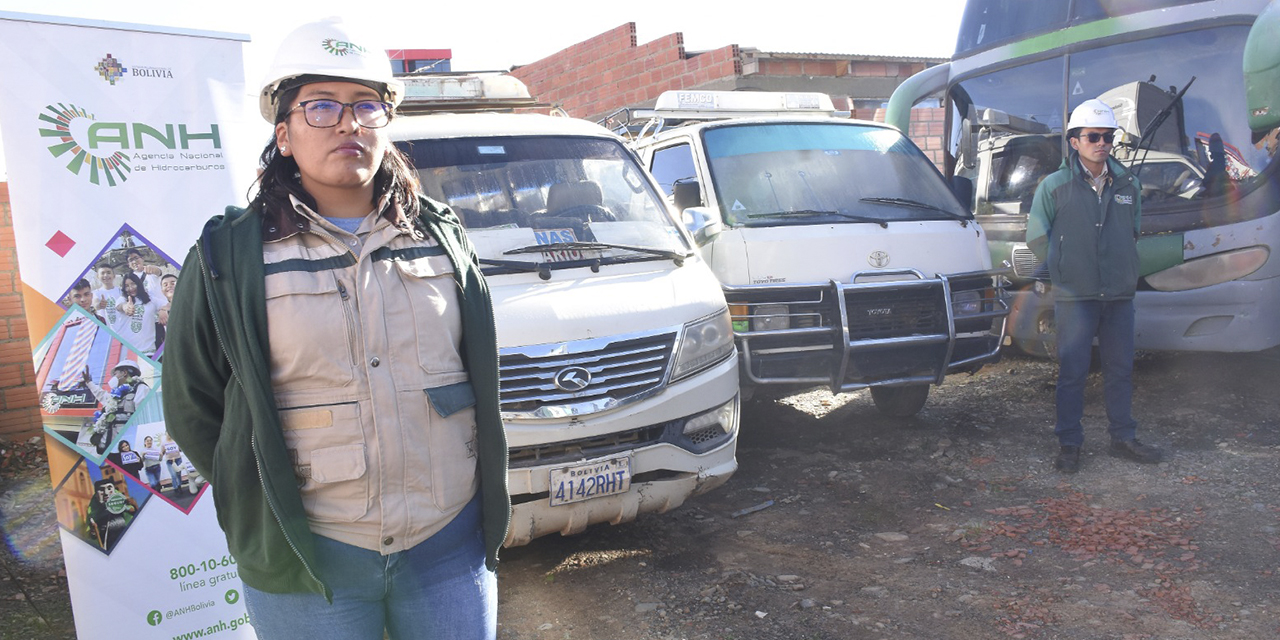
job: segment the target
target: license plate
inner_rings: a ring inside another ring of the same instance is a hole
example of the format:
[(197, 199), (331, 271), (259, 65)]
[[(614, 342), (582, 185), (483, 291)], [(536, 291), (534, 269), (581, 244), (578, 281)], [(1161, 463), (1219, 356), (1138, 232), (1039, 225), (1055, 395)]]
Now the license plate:
[(556, 506), (576, 502), (598, 497), (623, 493), (629, 490), (631, 479), (630, 458), (626, 456), (550, 470), (550, 506)]

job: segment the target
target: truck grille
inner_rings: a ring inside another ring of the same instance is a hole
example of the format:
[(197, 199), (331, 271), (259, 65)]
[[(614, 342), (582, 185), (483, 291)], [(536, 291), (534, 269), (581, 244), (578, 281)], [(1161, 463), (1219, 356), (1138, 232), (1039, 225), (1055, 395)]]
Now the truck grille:
[[(567, 348), (543, 355), (532, 355), (516, 350), (504, 350), (500, 359), (501, 410), (505, 412), (534, 413), (541, 409), (556, 408), (568, 409), (578, 405), (591, 404), (598, 410), (615, 407), (659, 388), (664, 384), (674, 349), (676, 332), (625, 339), (582, 341), (589, 348), (569, 353), (578, 343), (570, 343)], [(590, 383), (581, 389), (570, 391), (558, 387), (555, 381), (557, 374), (569, 368), (584, 368), (590, 375)], [(576, 415), (593, 411), (572, 411)]]
[(1012, 256), (1014, 274), (1019, 277), (1026, 278), (1034, 277), (1041, 262), (1029, 248), (1020, 246), (1013, 249)]
[(938, 287), (916, 287), (898, 290), (874, 290), (868, 291), (846, 290), (845, 295), (849, 336), (850, 341), (922, 334), (946, 334), (948, 330), (946, 313), (941, 294), (942, 288)]

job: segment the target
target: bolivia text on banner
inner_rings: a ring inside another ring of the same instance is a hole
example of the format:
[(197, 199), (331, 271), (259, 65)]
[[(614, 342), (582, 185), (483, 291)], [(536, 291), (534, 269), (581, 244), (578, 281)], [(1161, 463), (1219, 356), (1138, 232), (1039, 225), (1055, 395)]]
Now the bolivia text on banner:
[(21, 277), (32, 338), (42, 418), (78, 637), (83, 640), (127, 638), (252, 637), (241, 599), (237, 567), (218, 528), (210, 489), (167, 435), (160, 400), (167, 304), (183, 258), (207, 218), (243, 198), (256, 153), (244, 134), (246, 118), (242, 36), (0, 12), (0, 47), (13, 64), (0, 66), (0, 111)]

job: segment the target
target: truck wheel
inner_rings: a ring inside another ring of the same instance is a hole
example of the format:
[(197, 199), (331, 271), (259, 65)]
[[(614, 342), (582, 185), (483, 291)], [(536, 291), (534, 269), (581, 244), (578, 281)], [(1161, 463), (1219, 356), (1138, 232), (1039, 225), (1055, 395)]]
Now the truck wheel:
[(884, 415), (901, 418), (910, 417), (919, 412), (926, 402), (930, 388), (927, 384), (886, 387), (872, 386), (870, 390), (874, 402), (878, 410)]

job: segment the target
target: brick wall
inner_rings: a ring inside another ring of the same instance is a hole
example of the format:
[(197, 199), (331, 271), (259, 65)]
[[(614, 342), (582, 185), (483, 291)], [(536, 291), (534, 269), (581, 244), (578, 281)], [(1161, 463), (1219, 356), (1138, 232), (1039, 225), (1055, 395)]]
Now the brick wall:
[[(731, 90), (736, 88), (820, 92), (830, 94), (837, 109), (850, 111), (854, 118), (883, 122), (884, 109), (855, 107), (855, 103), (883, 103), (900, 82), (942, 59), (922, 58), (882, 58), (820, 54), (768, 53), (731, 45), (700, 53), (686, 52), (681, 32), (668, 35), (638, 45), (635, 23), (627, 23), (532, 63), (513, 69), (510, 73), (527, 85), (532, 96), (541, 102), (562, 107), (571, 116), (597, 122), (623, 106), (650, 105), (663, 91), (696, 88)], [(941, 109), (913, 109), (909, 135), (939, 167), (942, 161), (944, 113)]]
[(628, 23), (532, 63), (516, 68), (510, 73), (529, 86), (531, 94), (541, 101), (563, 107), (571, 116), (596, 121), (620, 107), (652, 101), (664, 90), (699, 87), (713, 81), (742, 74), (739, 46), (733, 45), (691, 55), (685, 52), (682, 33), (671, 34), (638, 46), (635, 23)]
[(0, 438), (12, 440), (28, 438), (41, 432), (31, 347), (23, 305), (21, 286), (18, 271), (17, 255), (7, 183), (0, 183)]

